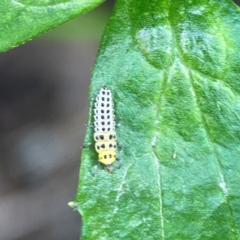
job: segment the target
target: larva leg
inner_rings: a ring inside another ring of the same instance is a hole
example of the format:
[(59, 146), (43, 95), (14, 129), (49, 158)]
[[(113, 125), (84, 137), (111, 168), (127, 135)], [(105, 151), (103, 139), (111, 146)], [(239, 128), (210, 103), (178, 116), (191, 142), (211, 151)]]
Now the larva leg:
[(93, 176), (96, 176), (98, 171), (99, 165), (99, 161), (96, 161), (98, 162), (94, 165), (92, 173)]
[(117, 128), (121, 126), (121, 124), (122, 118), (119, 118), (115, 126)]
[(118, 141), (117, 144), (117, 148), (121, 151), (123, 147)]
[(118, 169), (121, 168), (122, 164), (122, 160), (118, 158), (116, 158), (117, 167)]
[(86, 148), (93, 145), (93, 143), (89, 143), (91, 142), (84, 144), (81, 148), (81, 149)]
[(105, 165), (105, 170), (109, 172), (109, 173), (113, 173), (114, 171), (113, 172), (113, 168), (112, 164), (108, 164), (110, 165)]
[(93, 127), (95, 126), (86, 124), (84, 125), (88, 128), (95, 128)]

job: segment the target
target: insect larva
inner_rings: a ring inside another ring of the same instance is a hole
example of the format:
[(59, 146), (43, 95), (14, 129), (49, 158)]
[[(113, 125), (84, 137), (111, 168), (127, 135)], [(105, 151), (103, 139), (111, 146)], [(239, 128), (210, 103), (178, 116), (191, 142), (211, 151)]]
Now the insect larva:
[(105, 165), (111, 165), (116, 159), (116, 149), (117, 147), (116, 140), (114, 108), (111, 91), (105, 86), (101, 88), (96, 98), (95, 104), (94, 115), (94, 132), (95, 148), (98, 153), (99, 158), (99, 162), (103, 163)]

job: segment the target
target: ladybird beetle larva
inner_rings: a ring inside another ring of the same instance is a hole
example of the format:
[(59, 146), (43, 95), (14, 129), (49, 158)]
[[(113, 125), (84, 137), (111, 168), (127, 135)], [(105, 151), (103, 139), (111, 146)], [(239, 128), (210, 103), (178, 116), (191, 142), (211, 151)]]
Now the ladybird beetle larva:
[(94, 132), (95, 148), (98, 154), (99, 160), (102, 163), (107, 166), (111, 165), (116, 159), (116, 149), (117, 145), (116, 142), (116, 138), (114, 114), (112, 95), (111, 91), (105, 86), (100, 89), (100, 90), (96, 98), (94, 112)]

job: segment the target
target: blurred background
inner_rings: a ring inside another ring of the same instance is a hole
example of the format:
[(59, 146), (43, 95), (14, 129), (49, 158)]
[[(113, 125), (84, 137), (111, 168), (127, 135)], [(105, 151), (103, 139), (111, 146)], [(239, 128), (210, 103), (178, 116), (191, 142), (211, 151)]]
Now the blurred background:
[[(79, 214), (68, 207), (67, 203), (73, 199), (77, 189), (81, 148), (85, 132), (88, 114), (88, 89), (90, 81), (91, 69), (95, 60), (101, 36), (112, 9), (114, 0), (108, 2), (89, 13), (72, 20), (48, 33), (42, 35), (34, 40), (2, 54), (0, 58), (0, 193), (0, 240), (79, 240), (81, 223)], [(239, 4), (240, 0), (234, 2)]]
[(101, 36), (113, 7), (113, 1), (109, 1), (91, 12), (72, 20), (57, 28), (27, 43), (0, 55), (0, 194), (0, 240), (78, 240), (80, 236), (80, 229), (81, 223), (79, 214), (68, 206), (68, 202), (73, 200), (77, 189), (80, 161), (81, 148), (86, 128), (88, 113), (88, 89), (90, 82), (91, 70), (95, 60)]

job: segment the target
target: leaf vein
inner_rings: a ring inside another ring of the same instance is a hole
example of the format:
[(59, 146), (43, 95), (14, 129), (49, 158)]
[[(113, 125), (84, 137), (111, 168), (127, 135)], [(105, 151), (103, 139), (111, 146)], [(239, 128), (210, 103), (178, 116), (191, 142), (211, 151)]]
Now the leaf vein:
[(211, 139), (208, 126), (207, 125), (204, 115), (201, 110), (201, 109), (197, 95), (196, 91), (194, 87), (193, 78), (191, 73), (189, 71), (190, 80), (194, 94), (196, 99), (196, 103), (198, 107), (204, 129), (209, 142), (211, 144), (215, 158), (214, 158), (216, 163), (217, 169), (220, 179), (219, 186), (222, 192), (223, 197), (227, 205), (228, 212), (231, 220), (231, 225), (234, 230), (235, 239), (237, 240), (238, 239), (236, 233), (236, 227), (233, 218), (232, 211), (230, 205), (228, 201), (228, 196), (227, 185), (223, 174), (222, 173), (222, 168), (216, 148), (214, 144)]
[(159, 164), (160, 160), (157, 156), (154, 149), (154, 145), (157, 140), (158, 134), (158, 132), (156, 132), (153, 138), (152, 143), (152, 153), (154, 160), (155, 167), (157, 175), (157, 184), (158, 188), (159, 202), (160, 210), (159, 208), (160, 214), (160, 222), (162, 230), (162, 238), (165, 239), (164, 225), (163, 208), (162, 192), (161, 183), (160, 168), (159, 170), (160, 166)]
[[(232, 210), (228, 201), (228, 197), (227, 186), (223, 173), (222, 175), (221, 163), (219, 159), (217, 151), (215, 146), (211, 139), (209, 131), (208, 126), (205, 120), (204, 114), (202, 113), (197, 93), (194, 87), (193, 77), (190, 70), (193, 69), (188, 67), (188, 64), (186, 64), (180, 50), (180, 46), (178, 44), (174, 27), (171, 20), (171, 1), (169, 0), (169, 23), (171, 28), (173, 39), (173, 45), (175, 45), (176, 54), (180, 57), (180, 60), (183, 65), (188, 71), (190, 82), (193, 92), (195, 96), (196, 102), (201, 119), (207, 138), (212, 147), (214, 155), (215, 155), (215, 160), (220, 180), (219, 187), (221, 190), (223, 198), (226, 203), (228, 211), (231, 221), (231, 225), (235, 239), (237, 240), (238, 239), (236, 231), (236, 227), (233, 218)], [(202, 74), (204, 73), (199, 72)]]

